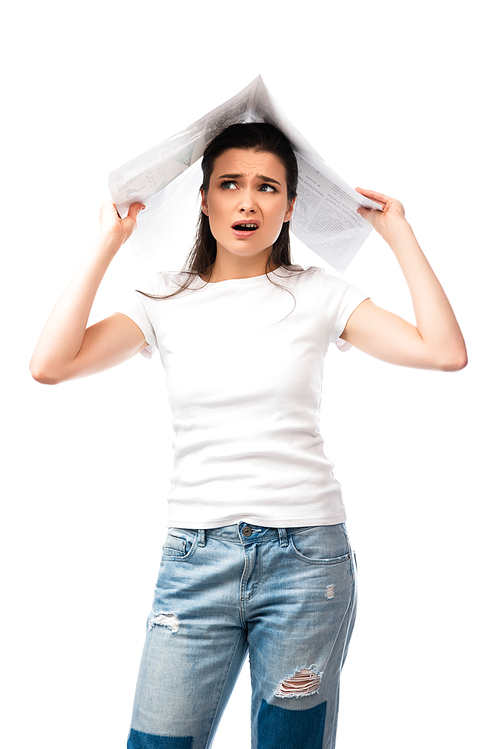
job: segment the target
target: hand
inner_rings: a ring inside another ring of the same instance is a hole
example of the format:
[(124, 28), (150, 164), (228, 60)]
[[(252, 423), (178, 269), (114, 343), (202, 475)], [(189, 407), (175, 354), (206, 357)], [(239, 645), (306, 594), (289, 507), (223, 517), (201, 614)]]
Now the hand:
[(400, 201), (380, 193), (356, 187), (356, 191), (375, 202), (379, 203), (381, 207), (380, 210), (366, 208), (361, 205), (358, 209), (358, 213), (367, 221), (383, 236), (387, 234), (396, 224), (406, 222), (404, 208)]
[(121, 245), (126, 241), (137, 227), (137, 217), (139, 212), (147, 206), (141, 203), (135, 203), (129, 207), (128, 214), (125, 218), (121, 219), (118, 214), (115, 204), (111, 201), (107, 201), (101, 206), (100, 215), (101, 231), (108, 234), (113, 235), (120, 239)]

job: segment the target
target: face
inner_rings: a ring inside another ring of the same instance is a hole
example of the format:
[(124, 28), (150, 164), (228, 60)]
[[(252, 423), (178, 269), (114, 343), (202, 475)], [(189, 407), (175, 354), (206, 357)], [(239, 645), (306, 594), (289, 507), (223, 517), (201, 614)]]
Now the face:
[(230, 149), (216, 158), (207, 193), (202, 190), (202, 210), (208, 216), (212, 233), (216, 240), (218, 253), (228, 253), (250, 259), (267, 258), (282, 228), (283, 222), (290, 220), (293, 210), (294, 201), (288, 202), (285, 168), (280, 159), (273, 154), (242, 149)]

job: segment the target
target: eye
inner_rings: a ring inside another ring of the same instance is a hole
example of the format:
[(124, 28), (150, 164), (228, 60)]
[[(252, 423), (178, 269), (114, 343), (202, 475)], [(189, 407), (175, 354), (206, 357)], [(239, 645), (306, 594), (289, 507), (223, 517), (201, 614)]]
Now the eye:
[(268, 184), (265, 184), (261, 186), (260, 191), (268, 192), (269, 191), (276, 192), (276, 189), (272, 186)]
[(221, 183), (220, 187), (225, 190), (234, 189), (236, 188), (235, 182), (233, 181), (225, 181)]

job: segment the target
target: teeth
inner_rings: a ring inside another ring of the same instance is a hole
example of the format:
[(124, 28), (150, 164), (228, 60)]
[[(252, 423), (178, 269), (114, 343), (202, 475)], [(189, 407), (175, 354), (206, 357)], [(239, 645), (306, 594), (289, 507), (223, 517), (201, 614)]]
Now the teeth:
[(257, 228), (257, 225), (254, 223), (242, 223), (237, 225), (247, 228)]

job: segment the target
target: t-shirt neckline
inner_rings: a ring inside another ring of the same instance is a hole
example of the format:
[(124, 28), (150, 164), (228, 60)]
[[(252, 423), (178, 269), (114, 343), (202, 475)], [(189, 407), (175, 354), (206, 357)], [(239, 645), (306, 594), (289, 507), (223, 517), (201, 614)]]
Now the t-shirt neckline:
[(230, 279), (226, 279), (221, 281), (215, 282), (205, 281), (198, 275), (199, 280), (203, 282), (207, 286), (213, 287), (217, 287), (223, 284), (233, 283), (242, 284), (247, 284), (253, 282), (259, 282), (263, 279), (267, 278), (267, 276), (272, 276), (276, 274), (276, 271), (283, 270), (284, 266), (280, 266), (267, 274), (263, 274), (256, 276), (240, 278)]

